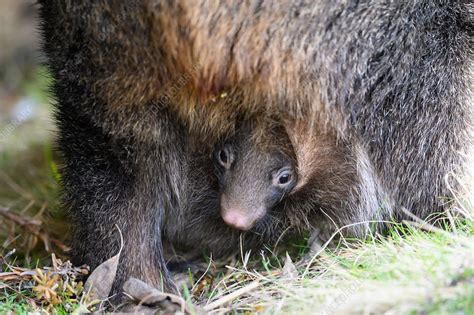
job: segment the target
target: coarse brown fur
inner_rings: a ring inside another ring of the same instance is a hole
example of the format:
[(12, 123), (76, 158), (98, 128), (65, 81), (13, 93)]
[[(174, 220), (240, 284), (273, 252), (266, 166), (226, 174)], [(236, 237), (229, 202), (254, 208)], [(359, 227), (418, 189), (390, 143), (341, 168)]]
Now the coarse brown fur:
[[(166, 290), (174, 290), (163, 259), (162, 238), (164, 234), (187, 238), (189, 230), (177, 228), (188, 222), (179, 220), (194, 197), (200, 201), (189, 160), (192, 154), (202, 155), (203, 164), (215, 143), (233, 132), (236, 121), (247, 117), (271, 114), (288, 121), (287, 130), (302, 174), (294, 209), (321, 207), (340, 224), (363, 222), (347, 232), (360, 236), (367, 232), (368, 221), (393, 217), (402, 218), (401, 206), (423, 218), (447, 208), (441, 197), (452, 197), (445, 180), (452, 172), (464, 174), (466, 161), (464, 154), (472, 149), (473, 43), (473, 5), (467, 1), (457, 0), (362, 1), (354, 0), (320, 1), (165, 1), (157, 0), (105, 1), (40, 0), (44, 47), (55, 82), (53, 88), (57, 99), (58, 143), (65, 160), (63, 171), (64, 200), (75, 226), (74, 251), (76, 262), (85, 262), (94, 267), (117, 252), (119, 245), (114, 226), (120, 226), (125, 240), (115, 291), (126, 277), (134, 276), (156, 286), (163, 282)], [(202, 227), (193, 236), (219, 247), (227, 230), (217, 215), (215, 223), (218, 234), (211, 234)], [(210, 182), (202, 186), (202, 193), (214, 191)], [(317, 134), (330, 135), (330, 142), (322, 141)], [(329, 170), (319, 175), (318, 168)]]

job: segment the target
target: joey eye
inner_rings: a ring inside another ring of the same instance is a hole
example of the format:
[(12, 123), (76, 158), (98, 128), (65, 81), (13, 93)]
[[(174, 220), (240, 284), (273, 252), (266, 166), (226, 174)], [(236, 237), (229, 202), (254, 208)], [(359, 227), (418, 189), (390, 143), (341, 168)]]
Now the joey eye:
[(293, 185), (295, 181), (294, 175), (292, 169), (288, 167), (285, 167), (281, 169), (275, 174), (274, 173), (273, 181), (273, 185), (282, 189), (287, 190), (292, 189)]
[(287, 184), (291, 179), (291, 174), (287, 173), (285, 173), (281, 175), (280, 176), (278, 179), (278, 183), (282, 185)]
[(220, 162), (223, 164), (227, 164), (228, 160), (228, 156), (225, 150), (220, 150), (219, 155)]
[(234, 158), (233, 154), (231, 150), (228, 146), (226, 146), (218, 151), (217, 152), (216, 159), (217, 159), (220, 165), (229, 170), (234, 160)]

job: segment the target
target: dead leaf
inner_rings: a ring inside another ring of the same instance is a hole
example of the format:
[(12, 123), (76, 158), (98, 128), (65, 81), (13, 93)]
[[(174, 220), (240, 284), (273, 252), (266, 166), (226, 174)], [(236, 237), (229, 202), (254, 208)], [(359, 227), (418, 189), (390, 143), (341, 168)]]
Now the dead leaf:
[(114, 282), (123, 245), (123, 238), (120, 229), (116, 226), (119, 232), (121, 241), (121, 246), (119, 250), (118, 254), (110, 258), (97, 267), (91, 274), (88, 278), (84, 286), (84, 290), (89, 293), (90, 300), (104, 300), (108, 298)]
[(92, 300), (96, 299), (103, 300), (107, 299), (112, 288), (115, 278), (119, 260), (120, 256), (120, 251), (119, 253), (106, 261), (97, 267), (91, 274), (84, 285), (86, 292), (90, 292), (90, 296)]
[[(133, 314), (148, 315), (157, 314), (156, 310), (152, 307), (145, 306), (141, 305), (136, 305), (132, 304), (134, 305), (126, 305), (120, 308), (120, 314)], [(171, 313), (173, 312), (168, 312)]]
[(298, 278), (299, 275), (296, 267), (292, 261), (288, 253), (286, 253), (286, 257), (284, 266), (281, 274), (280, 277), (284, 279), (292, 280)]
[(180, 296), (168, 293), (165, 293), (155, 288), (136, 278), (130, 278), (125, 283), (123, 287), (124, 292), (128, 295), (141, 306), (143, 305), (151, 307), (157, 307), (161, 310), (174, 313), (179, 311), (183, 313), (190, 313), (185, 300)]

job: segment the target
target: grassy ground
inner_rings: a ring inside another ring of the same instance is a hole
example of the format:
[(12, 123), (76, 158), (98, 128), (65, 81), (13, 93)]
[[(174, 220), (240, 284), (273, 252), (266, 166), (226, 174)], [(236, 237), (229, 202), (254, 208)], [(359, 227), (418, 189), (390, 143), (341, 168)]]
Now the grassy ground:
[[(311, 262), (297, 263), (285, 262), (285, 254), (275, 254), (268, 250), (249, 259), (244, 253), (223, 269), (210, 268), (206, 273), (185, 275), (191, 286), (182, 295), (196, 312), (296, 313), (301, 314), (326, 313), (385, 313), (474, 314), (474, 222), (468, 211), (468, 218), (453, 219), (443, 230), (416, 221), (395, 226), (390, 235), (383, 238), (375, 236), (365, 241), (343, 241), (335, 248), (326, 248), (318, 253)], [(0, 130), (3, 136), (0, 146), (0, 282), (0, 314), (9, 311), (21, 314), (33, 311), (64, 313), (98, 310), (104, 306), (91, 301), (83, 292), (80, 281), (83, 270), (66, 264), (68, 228), (58, 202), (57, 160), (51, 146), (53, 130), (50, 117), (51, 110), (43, 92), (49, 78), (40, 69), (22, 89), (22, 95), (34, 100), (34, 115), (20, 123), (8, 118), (1, 121)]]

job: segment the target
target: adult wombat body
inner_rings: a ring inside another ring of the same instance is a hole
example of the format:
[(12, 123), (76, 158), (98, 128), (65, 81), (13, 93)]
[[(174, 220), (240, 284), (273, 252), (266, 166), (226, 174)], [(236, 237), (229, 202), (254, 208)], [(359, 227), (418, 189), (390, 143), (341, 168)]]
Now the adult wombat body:
[[(163, 281), (166, 290), (174, 290), (164, 263), (162, 252), (162, 235), (172, 235), (177, 224), (188, 224), (183, 216), (189, 200), (196, 197), (192, 172), (187, 161), (196, 148), (207, 151), (233, 128), (237, 117), (262, 113), (305, 123), (290, 124), (287, 131), (300, 169), (296, 189), (319, 195), (322, 205), (343, 222), (367, 222), (353, 227), (348, 233), (364, 235), (370, 220), (401, 216), (401, 206), (424, 218), (434, 212), (443, 211), (446, 205), (439, 197), (452, 196), (445, 180), (452, 172), (465, 173), (466, 153), (471, 150), (472, 130), (473, 7), (471, 3), (462, 0), (356, 1), (232, 1), (226, 2), (141, 0), (113, 2), (105, 1), (40, 0), (44, 46), (53, 75), (60, 148), (64, 156), (64, 201), (73, 218), (75, 233), (73, 248), (76, 262), (96, 266), (118, 251), (119, 243), (114, 227), (119, 225), (125, 239), (116, 287), (127, 277), (134, 276), (158, 287)], [(311, 158), (319, 145), (312, 133), (317, 130), (335, 137), (340, 158), (319, 161)], [(342, 176), (320, 177), (317, 190), (313, 187), (316, 162), (329, 169), (335, 167)]]

